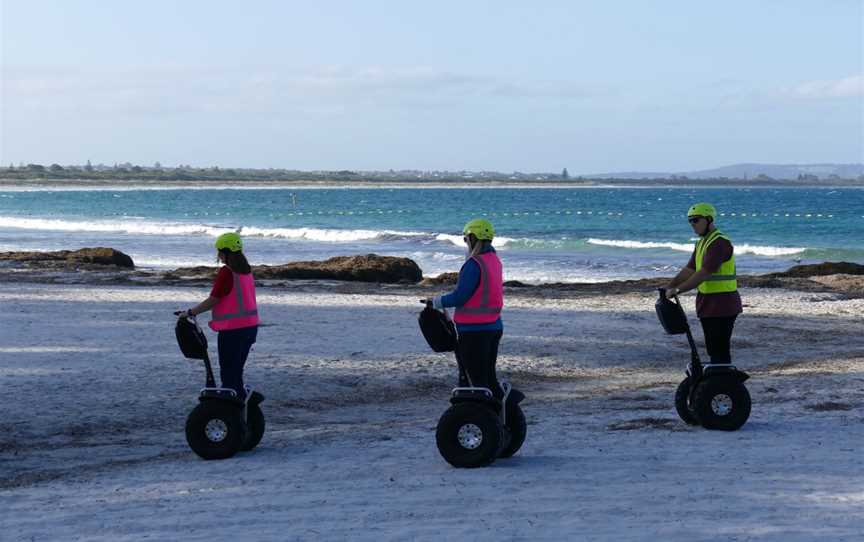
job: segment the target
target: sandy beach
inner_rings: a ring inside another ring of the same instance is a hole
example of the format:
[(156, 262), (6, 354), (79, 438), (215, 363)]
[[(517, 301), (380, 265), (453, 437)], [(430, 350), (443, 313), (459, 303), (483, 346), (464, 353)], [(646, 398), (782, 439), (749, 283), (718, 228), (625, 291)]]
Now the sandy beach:
[[(0, 531), (0, 542), (506, 542), (864, 542), (864, 235), (864, 127), (864, 2), (476, 2), (59, 2), (0, 0)], [(433, 309), (447, 305), (463, 333), (454, 344)], [(435, 353), (458, 348), (472, 390), (461, 389), (455, 352)], [(209, 341), (208, 356), (187, 316), (193, 312)], [(672, 284), (682, 306), (655, 305)], [(499, 395), (490, 371), (493, 358), (502, 387)], [(697, 299), (715, 364), (707, 352)], [(679, 320), (683, 306), (693, 336)]]
[[(203, 382), (203, 366), (182, 358), (174, 342), (172, 310), (186, 307), (207, 294), (203, 286), (173, 287), (26, 283), (0, 285), (0, 373), (7, 402), (0, 432), (0, 523), (4, 540), (232, 540), (254, 531), (256, 540), (435, 540), (467, 537), (478, 540), (860, 540), (864, 533), (864, 477), (859, 450), (864, 439), (864, 299), (836, 293), (744, 288), (745, 314), (739, 319), (733, 342), (733, 360), (749, 374), (754, 414), (740, 432), (712, 432), (683, 425), (674, 412), (671, 398), (689, 355), (684, 336), (665, 336), (653, 312), (654, 292), (585, 295), (564, 293), (547, 299), (515, 292), (508, 295), (498, 372), (529, 395), (524, 405), (529, 425), (527, 442), (515, 457), (478, 470), (454, 470), (438, 456), (433, 432), (456, 376), (452, 356), (430, 352), (416, 326), (418, 287), (356, 287), (341, 292), (337, 282), (263, 288), (259, 292), (263, 323), (246, 372), (248, 381), (264, 392), (268, 431), (257, 450), (223, 461), (202, 462), (186, 446), (182, 426)], [(684, 297), (694, 326), (693, 297)]]

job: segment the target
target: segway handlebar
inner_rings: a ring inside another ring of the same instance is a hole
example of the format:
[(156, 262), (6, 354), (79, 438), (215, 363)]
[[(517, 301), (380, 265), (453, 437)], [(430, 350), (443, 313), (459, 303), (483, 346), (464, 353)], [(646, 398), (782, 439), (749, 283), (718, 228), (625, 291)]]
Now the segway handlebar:
[(197, 320), (195, 315), (189, 315), (187, 311), (173, 311), (173, 315), (178, 317), (185, 312), (187, 312), (186, 317), (190, 322), (197, 324)]
[[(666, 293), (667, 289), (665, 288), (658, 288), (659, 293), (661, 298), (666, 299)], [(677, 293), (673, 298), (677, 304), (678, 303), (680, 306), (680, 302), (678, 298), (678, 297)]]

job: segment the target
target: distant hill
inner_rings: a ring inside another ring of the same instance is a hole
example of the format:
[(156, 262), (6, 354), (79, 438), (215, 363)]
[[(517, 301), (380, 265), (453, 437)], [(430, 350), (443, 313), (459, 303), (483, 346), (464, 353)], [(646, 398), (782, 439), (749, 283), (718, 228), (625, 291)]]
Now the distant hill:
[(732, 165), (711, 169), (683, 172), (617, 172), (582, 176), (587, 178), (604, 179), (616, 178), (621, 179), (650, 179), (680, 177), (687, 177), (693, 179), (723, 178), (749, 179), (764, 175), (773, 179), (786, 180), (794, 180), (803, 175), (809, 175), (824, 179), (835, 176), (845, 179), (854, 179), (864, 174), (864, 164), (833, 164), (829, 163), (819, 164), (767, 164), (745, 163)]

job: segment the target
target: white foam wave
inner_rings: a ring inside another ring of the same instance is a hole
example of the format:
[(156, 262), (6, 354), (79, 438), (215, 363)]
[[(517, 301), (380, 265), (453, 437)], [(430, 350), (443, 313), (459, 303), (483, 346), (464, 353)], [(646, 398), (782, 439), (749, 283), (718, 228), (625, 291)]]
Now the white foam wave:
[(411, 252), (409, 256), (416, 261), (425, 261), (430, 260), (434, 262), (460, 262), (464, 261), (465, 257), (463, 253), (428, 252), (414, 251), (416, 252)]
[(642, 249), (665, 248), (685, 252), (692, 252), (694, 247), (693, 244), (687, 244), (667, 242), (648, 242), (628, 240), (609, 240), (590, 238), (586, 242), (593, 245), (617, 247), (620, 248), (635, 248)]
[[(109, 221), (95, 222), (9, 217), (0, 217), (0, 228), (11, 228), (35, 230), (77, 232), (138, 234), (147, 235), (205, 235), (215, 237), (229, 231), (235, 231), (234, 228), (195, 224), (179, 224), (139, 221)], [(238, 229), (243, 236), (261, 237), (328, 242), (347, 242), (379, 239), (384, 238), (408, 238), (421, 237), (431, 235), (423, 232), (386, 230), (350, 230), (307, 228), (274, 228), (242, 227)]]
[(130, 222), (108, 221), (98, 222), (72, 221), (52, 219), (41, 219), (10, 217), (0, 217), (0, 228), (9, 228), (37, 230), (77, 232), (120, 233), (155, 235), (163, 234), (174, 235), (209, 235), (214, 237), (233, 230), (229, 228), (195, 224), (170, 224), (150, 222)]
[[(465, 246), (462, 235), (445, 234), (441, 233), (435, 237), (435, 241), (448, 242), (461, 248)], [(512, 243), (515, 239), (506, 237), (495, 237), (493, 243), (494, 247), (500, 248)]]
[(803, 247), (785, 247), (763, 246), (757, 246), (744, 244), (742, 245), (735, 245), (734, 251), (738, 254), (751, 254), (763, 256), (788, 256), (802, 253), (807, 249)]
[(243, 235), (290, 239), (301, 239), (326, 242), (347, 242), (379, 239), (385, 237), (393, 237), (397, 238), (426, 236), (427, 234), (420, 232), (406, 232), (391, 230), (349, 230), (306, 228), (270, 228), (244, 227), (240, 230)]
[[(589, 238), (587, 242), (594, 245), (624, 248), (647, 249), (665, 248), (683, 252), (692, 252), (694, 248), (694, 244), (689, 244), (666, 242), (648, 242), (628, 240), (608, 240)], [(807, 248), (799, 247), (786, 247), (764, 246), (742, 244), (735, 246), (734, 250), (736, 254), (750, 254), (769, 257), (794, 255), (804, 252)]]
[(460, 247), (464, 246), (463, 238), (461, 235), (457, 236), (458, 235), (444, 234), (439, 234), (435, 237), (436, 241), (449, 242), (454, 245)]

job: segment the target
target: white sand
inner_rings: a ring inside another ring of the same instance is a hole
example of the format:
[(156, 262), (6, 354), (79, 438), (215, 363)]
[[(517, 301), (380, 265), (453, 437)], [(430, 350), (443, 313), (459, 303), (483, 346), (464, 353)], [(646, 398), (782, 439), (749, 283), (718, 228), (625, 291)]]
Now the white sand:
[(95, 287), (0, 284), (0, 374), (5, 400), (0, 435), (0, 540), (433, 540), (450, 539), (495, 540), (864, 540), (864, 338), (864, 299), (848, 300), (836, 295), (745, 289), (746, 314), (739, 319), (733, 343), (735, 363), (752, 374), (753, 414), (744, 429), (730, 434), (686, 427), (675, 415), (671, 397), (689, 354), (684, 336), (665, 336), (653, 313), (653, 293), (546, 300), (509, 297), (498, 370), (527, 394), (528, 439), (518, 456), (479, 470), (454, 470), (438, 456), (433, 433), (456, 373), (451, 356), (430, 353), (416, 327), (417, 294), (343, 295), (268, 288), (258, 291), (264, 321), (245, 376), (266, 394), (267, 433), (258, 449), (226, 461), (204, 462), (187, 449), (182, 427), (204, 378), (201, 365), (183, 360), (174, 342), (172, 310), (189, 306), (207, 294), (204, 288)]

